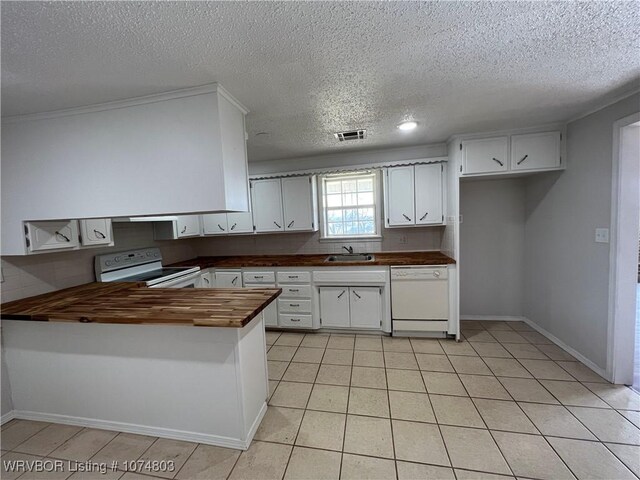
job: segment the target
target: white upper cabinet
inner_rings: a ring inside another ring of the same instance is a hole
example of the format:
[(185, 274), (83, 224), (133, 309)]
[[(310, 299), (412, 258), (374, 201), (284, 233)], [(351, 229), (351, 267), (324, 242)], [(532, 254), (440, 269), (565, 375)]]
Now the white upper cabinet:
[(511, 170), (516, 171), (547, 169), (559, 168), (561, 163), (560, 152), (560, 132), (545, 132), (541, 133), (514, 135), (511, 136)]
[(110, 219), (86, 219), (79, 221), (81, 242), (82, 246), (104, 246), (113, 245), (112, 223)]
[(219, 214), (208, 214), (202, 215), (202, 219), (203, 235), (213, 235), (228, 234), (228, 222), (226, 213), (221, 213)]
[(60, 221), (26, 222), (24, 226), (24, 232), (27, 249), (30, 253), (42, 252), (56, 250), (78, 249), (79, 245), (79, 237), (78, 224), (77, 220), (63, 220)]
[(227, 215), (228, 233), (232, 234), (249, 233), (253, 232), (253, 220), (251, 212), (240, 212), (238, 213), (228, 213)]
[(201, 233), (200, 215), (183, 215), (177, 217), (176, 225), (177, 229), (177, 238), (183, 238), (188, 237), (199, 236)]
[[(26, 253), (22, 226), (24, 221), (41, 220), (154, 216), (169, 213), (187, 215), (196, 212), (249, 211), (248, 175), (244, 119), (247, 110), (218, 85), (204, 86), (58, 112), (2, 119), (1, 232), (2, 255), (22, 255)], [(87, 190), (91, 188), (99, 192), (87, 202)]]
[(167, 220), (158, 221), (154, 221), (154, 239), (159, 240), (169, 240), (199, 236), (202, 234), (201, 219), (201, 215), (181, 215), (183, 216), (169, 217), (165, 217)]
[(253, 223), (256, 233), (295, 231), (314, 231), (318, 229), (317, 212), (317, 201), (315, 176), (300, 176), (302, 177), (278, 178), (251, 180), (251, 192)]
[(251, 182), (251, 197), (254, 227), (257, 233), (270, 232), (280, 232), (284, 231), (283, 207), (282, 201), (281, 182), (279, 178), (271, 179), (256, 180)]
[(414, 178), (414, 166), (408, 166), (406, 167), (395, 167), (387, 169), (387, 186), (386, 190), (387, 206), (386, 218), (388, 226), (394, 226), (415, 225), (415, 219)]
[(477, 174), (497, 173), (507, 171), (509, 163), (508, 154), (509, 140), (507, 136), (500, 137), (468, 140), (462, 141), (462, 163), (464, 175)]
[(415, 165), (415, 221), (416, 225), (443, 224), (443, 195), (442, 182), (443, 164), (427, 164), (425, 165)]
[(432, 164), (420, 164), (413, 166), (389, 167), (385, 176), (385, 227), (389, 228), (405, 226), (416, 226), (439, 225), (443, 224), (443, 191), (442, 187), (443, 165), (439, 163)]
[(317, 223), (317, 198), (315, 186), (315, 177), (292, 177), (281, 179), (284, 220), (284, 229), (287, 231), (310, 231), (315, 230)]

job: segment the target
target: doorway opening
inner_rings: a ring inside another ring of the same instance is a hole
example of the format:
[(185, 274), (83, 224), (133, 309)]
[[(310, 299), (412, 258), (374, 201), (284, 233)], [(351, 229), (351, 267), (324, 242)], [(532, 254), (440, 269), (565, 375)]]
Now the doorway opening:
[(613, 383), (630, 385), (640, 392), (640, 112), (614, 122), (611, 228), (609, 318), (609, 351), (608, 374)]

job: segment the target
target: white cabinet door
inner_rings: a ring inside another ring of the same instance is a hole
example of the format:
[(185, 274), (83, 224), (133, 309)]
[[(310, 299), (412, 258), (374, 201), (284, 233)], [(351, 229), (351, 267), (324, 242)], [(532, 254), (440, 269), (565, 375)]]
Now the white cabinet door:
[(320, 309), (321, 323), (322, 327), (350, 327), (349, 297), (349, 287), (320, 287)]
[(176, 231), (177, 238), (181, 238), (195, 236), (199, 236), (201, 232), (200, 219), (200, 215), (185, 215), (177, 217), (177, 233)]
[(253, 218), (251, 212), (241, 212), (239, 213), (228, 213), (227, 215), (228, 233), (234, 234), (243, 233), (253, 233)]
[(508, 136), (491, 138), (468, 140), (462, 141), (462, 155), (463, 175), (502, 172), (508, 171)]
[(280, 178), (251, 181), (251, 195), (254, 226), (257, 233), (266, 232), (279, 232), (284, 231), (283, 210)]
[(415, 225), (414, 196), (414, 166), (407, 167), (398, 167), (388, 168), (387, 173), (387, 187), (386, 191), (387, 205), (386, 217), (388, 226)]
[(379, 287), (350, 287), (350, 326), (354, 328), (381, 329), (381, 295)]
[(51, 221), (29, 222), (25, 223), (25, 230), (27, 247), (30, 252), (36, 252), (54, 250), (62, 250), (78, 248), (79, 244), (78, 222), (75, 220), (64, 220), (62, 221)]
[(202, 215), (202, 219), (203, 233), (206, 235), (219, 235), (228, 233), (227, 213), (220, 213), (218, 214), (208, 214)]
[(560, 132), (544, 132), (542, 133), (515, 135), (511, 136), (511, 169), (515, 171), (533, 170), (557, 168), (560, 166)]
[(238, 288), (242, 287), (241, 271), (231, 271), (217, 270), (215, 273), (215, 288)]
[(281, 179), (284, 220), (284, 229), (287, 231), (311, 231), (315, 229), (314, 214), (314, 208), (315, 202), (313, 196), (312, 181), (312, 177), (292, 177)]
[(208, 269), (206, 269), (201, 271), (201, 277), (200, 288), (214, 288), (214, 283), (213, 279), (215, 275), (215, 273)]
[(84, 246), (91, 246), (112, 245), (113, 243), (112, 226), (111, 219), (91, 219), (79, 220), (81, 237), (81, 244)]
[(443, 224), (443, 218), (442, 172), (444, 167), (440, 164), (415, 165), (415, 206), (416, 224), (420, 225), (435, 224)]

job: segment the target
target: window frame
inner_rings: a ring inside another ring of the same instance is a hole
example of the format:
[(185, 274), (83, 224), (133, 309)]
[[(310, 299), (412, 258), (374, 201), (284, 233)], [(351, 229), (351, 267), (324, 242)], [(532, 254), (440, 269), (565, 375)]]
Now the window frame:
[[(382, 216), (383, 212), (381, 188), (381, 180), (382, 178), (380, 169), (369, 169), (364, 171), (339, 172), (341, 173), (318, 175), (319, 184), (318, 193), (319, 225), (320, 229), (320, 242), (337, 242), (367, 240), (382, 240)], [(352, 177), (357, 178), (364, 175), (373, 175), (374, 215), (375, 234), (351, 235), (344, 235), (336, 236), (328, 235), (328, 225), (327, 218), (329, 209), (326, 205), (326, 190), (325, 181), (338, 178), (345, 179)]]

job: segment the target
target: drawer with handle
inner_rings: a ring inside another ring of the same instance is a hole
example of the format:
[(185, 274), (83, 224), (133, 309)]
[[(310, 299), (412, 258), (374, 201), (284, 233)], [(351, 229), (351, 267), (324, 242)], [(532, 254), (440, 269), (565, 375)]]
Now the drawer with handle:
[(311, 286), (307, 285), (278, 285), (282, 290), (282, 296), (287, 298), (291, 297), (300, 298), (311, 298)]
[(274, 272), (244, 272), (243, 277), (244, 283), (275, 283), (275, 276)]
[(281, 314), (279, 316), (279, 326), (283, 327), (306, 328), (312, 328), (312, 316), (303, 314), (299, 315)]
[(277, 272), (277, 279), (278, 283), (310, 283), (311, 279), (311, 272)]
[(278, 299), (278, 308), (279, 312), (298, 312), (311, 313), (311, 300), (297, 300)]

